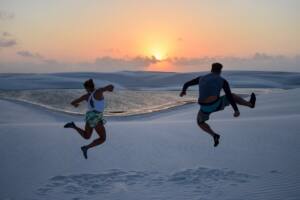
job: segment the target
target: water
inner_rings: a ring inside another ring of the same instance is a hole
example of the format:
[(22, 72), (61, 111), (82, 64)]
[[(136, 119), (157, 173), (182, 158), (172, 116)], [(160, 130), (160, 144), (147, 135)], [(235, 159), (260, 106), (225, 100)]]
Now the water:
[[(198, 91), (193, 90), (188, 92), (184, 98), (179, 97), (180, 91), (157, 91), (145, 90), (141, 91), (135, 90), (117, 90), (112, 93), (105, 93), (105, 116), (126, 116), (153, 112), (163, 110), (190, 103), (197, 103)], [(42, 90), (0, 91), (0, 98), (16, 100), (33, 104), (49, 109), (66, 113), (83, 115), (86, 111), (86, 102), (82, 102), (79, 107), (75, 108), (69, 103), (84, 94), (85, 94), (85, 90), (79, 89), (40, 89)], [(279, 89), (268, 89), (236, 88), (232, 91), (246, 97), (252, 91), (258, 94), (268, 93), (282, 91)]]

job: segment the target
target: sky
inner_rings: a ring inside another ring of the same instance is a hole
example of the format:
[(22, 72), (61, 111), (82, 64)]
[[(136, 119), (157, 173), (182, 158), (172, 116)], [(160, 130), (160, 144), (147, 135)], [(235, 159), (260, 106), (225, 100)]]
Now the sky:
[(102, 72), (131, 70), (168, 71), (184, 72), (209, 70), (211, 63), (222, 62), (225, 70), (252, 70), (295, 71), (300, 72), (300, 11), (300, 1), (295, 0), (163, 0), (68, 0), (0, 0), (0, 73), (13, 72), (53, 72), (94, 71)]

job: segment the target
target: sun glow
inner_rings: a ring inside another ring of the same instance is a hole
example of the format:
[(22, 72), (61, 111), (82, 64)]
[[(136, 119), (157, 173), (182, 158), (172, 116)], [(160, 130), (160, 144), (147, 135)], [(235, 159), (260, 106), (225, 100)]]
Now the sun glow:
[(166, 36), (164, 36), (169, 34), (162, 33), (158, 34), (158, 33), (153, 34), (147, 33), (145, 37), (144, 35), (140, 40), (141, 41), (140, 44), (139, 52), (148, 57), (154, 57), (156, 60), (161, 61), (165, 60), (169, 57), (171, 52), (173, 48), (172, 41)]
[(165, 59), (165, 57), (161, 52), (157, 51), (158, 52), (154, 52), (153, 55), (155, 58), (155, 59), (160, 61), (164, 59)]
[(158, 47), (149, 48), (148, 53), (149, 56), (154, 57), (155, 57), (156, 60), (161, 61), (166, 59), (167, 57), (167, 48), (162, 46), (158, 46)]

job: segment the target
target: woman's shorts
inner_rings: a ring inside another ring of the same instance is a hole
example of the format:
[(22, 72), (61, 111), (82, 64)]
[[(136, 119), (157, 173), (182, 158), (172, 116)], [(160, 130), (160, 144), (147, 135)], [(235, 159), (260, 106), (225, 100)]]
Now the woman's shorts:
[(85, 120), (91, 128), (95, 128), (98, 123), (101, 123), (103, 125), (105, 124), (105, 120), (104, 119), (103, 114), (102, 112), (92, 111), (87, 111), (85, 116)]

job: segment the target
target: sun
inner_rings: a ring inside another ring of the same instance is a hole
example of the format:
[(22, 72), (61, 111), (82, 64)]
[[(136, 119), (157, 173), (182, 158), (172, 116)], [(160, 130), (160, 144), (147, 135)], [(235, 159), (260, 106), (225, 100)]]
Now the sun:
[(171, 53), (172, 55), (171, 49), (172, 51), (172, 47), (171, 43), (167, 37), (159, 36), (152, 35), (151, 37), (149, 36), (142, 40), (143, 42), (140, 43), (140, 50), (139, 52), (145, 56), (149, 57), (154, 58), (158, 61), (162, 61), (167, 60)]
[(164, 59), (166, 57), (163, 55), (164, 54), (158, 51), (156, 52), (154, 52), (153, 55), (154, 56), (156, 60), (160, 61)]
[(149, 49), (149, 55), (159, 61), (165, 60), (167, 57), (167, 52), (166, 48), (165, 48), (161, 46), (160, 47), (156, 47), (152, 48)]

